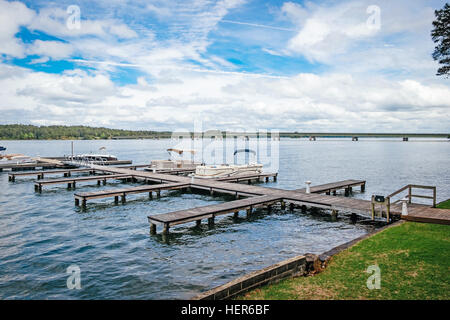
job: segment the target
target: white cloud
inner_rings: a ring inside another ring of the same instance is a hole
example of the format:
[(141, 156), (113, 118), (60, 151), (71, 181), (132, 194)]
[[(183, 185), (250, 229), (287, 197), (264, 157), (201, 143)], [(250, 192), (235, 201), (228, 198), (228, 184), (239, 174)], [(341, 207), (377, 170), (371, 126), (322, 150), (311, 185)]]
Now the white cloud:
[(68, 28), (67, 21), (70, 16), (67, 11), (57, 7), (50, 8), (41, 8), (38, 13), (28, 27), (32, 30), (39, 30), (55, 36), (67, 38), (74, 38), (84, 36), (90, 36), (105, 37), (112, 36), (127, 39), (136, 38), (137, 36), (136, 32), (120, 21), (115, 19), (92, 20), (83, 18), (83, 12), (81, 9), (80, 22), (80, 28)]
[(258, 78), (236, 73), (226, 74), (206, 74), (178, 71), (179, 82), (165, 82), (155, 78), (150, 82), (141, 77), (136, 85), (117, 86), (107, 75), (99, 73), (90, 74), (77, 70), (59, 75), (34, 72), (17, 67), (0, 65), (0, 95), (8, 98), (0, 102), (0, 110), (6, 114), (14, 108), (24, 122), (38, 121), (42, 124), (54, 123), (104, 125), (115, 127), (129, 127), (129, 123), (135, 123), (134, 128), (161, 129), (173, 129), (180, 126), (192, 125), (195, 120), (207, 121), (205, 125), (222, 129), (235, 129), (250, 123), (255, 127), (297, 130), (341, 130), (346, 129), (360, 131), (421, 131), (425, 127), (432, 128), (436, 131), (448, 131), (448, 111), (450, 107), (450, 90), (447, 86), (425, 84), (415, 80), (389, 81), (382, 79), (363, 79), (344, 74), (315, 75), (306, 73), (290, 78)]
[(0, 3), (0, 53), (1, 53), (15, 57), (22, 58), (25, 56), (23, 42), (14, 36), (19, 31), (20, 27), (26, 25), (31, 22), (34, 16), (34, 11), (30, 10), (23, 4), (19, 2), (9, 2), (1, 0)]
[(32, 55), (38, 55), (51, 58), (57, 60), (70, 57), (73, 51), (73, 48), (71, 44), (66, 43), (58, 41), (49, 41), (35, 40), (27, 49), (27, 54)]

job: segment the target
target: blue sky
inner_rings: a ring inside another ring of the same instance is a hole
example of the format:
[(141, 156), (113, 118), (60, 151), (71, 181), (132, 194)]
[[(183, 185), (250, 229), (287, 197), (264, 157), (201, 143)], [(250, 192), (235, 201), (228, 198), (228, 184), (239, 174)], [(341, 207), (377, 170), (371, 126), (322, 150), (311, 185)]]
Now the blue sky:
[[(449, 80), (435, 76), (437, 65), (430, 56), (434, 46), (429, 36), (435, 10), (442, 7), (445, 1), (262, 1), (249, 0), (143, 1), (0, 1), (0, 111), (3, 115), (0, 123), (63, 124), (80, 124), (132, 129), (169, 130), (192, 127), (195, 120), (201, 120), (206, 128), (229, 129), (265, 129), (331, 131), (389, 131), (450, 132), (449, 120), (450, 96)], [(68, 7), (79, 9), (79, 17)]]

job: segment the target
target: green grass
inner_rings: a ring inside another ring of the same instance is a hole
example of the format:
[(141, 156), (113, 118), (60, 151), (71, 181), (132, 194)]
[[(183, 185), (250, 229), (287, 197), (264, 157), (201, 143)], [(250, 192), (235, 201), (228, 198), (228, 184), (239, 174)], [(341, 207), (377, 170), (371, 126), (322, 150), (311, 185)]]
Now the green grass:
[[(398, 226), (394, 226), (358, 243), (352, 247), (334, 256), (325, 269), (320, 273), (313, 276), (287, 279), (275, 284), (251, 291), (239, 299), (391, 299), (450, 299), (450, 226), (407, 222)], [(364, 271), (371, 265), (378, 265), (381, 271), (381, 289), (369, 290), (366, 285), (369, 274)]]
[(446, 209), (450, 209), (450, 199), (447, 200), (440, 203), (436, 206), (437, 208)]

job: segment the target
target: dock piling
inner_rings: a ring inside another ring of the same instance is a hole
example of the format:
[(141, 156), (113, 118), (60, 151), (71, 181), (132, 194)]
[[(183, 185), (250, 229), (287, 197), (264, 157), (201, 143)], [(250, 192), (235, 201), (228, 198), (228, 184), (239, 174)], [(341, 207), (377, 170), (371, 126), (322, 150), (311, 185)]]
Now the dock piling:
[(151, 235), (155, 235), (156, 233), (156, 224), (150, 223), (150, 233)]

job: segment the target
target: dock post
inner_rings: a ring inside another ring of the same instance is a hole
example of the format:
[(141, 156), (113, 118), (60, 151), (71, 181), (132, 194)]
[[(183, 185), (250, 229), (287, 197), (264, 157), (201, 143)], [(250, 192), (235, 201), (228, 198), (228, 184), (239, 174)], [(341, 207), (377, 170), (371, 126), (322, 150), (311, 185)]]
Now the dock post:
[(201, 226), (201, 218), (200, 220), (196, 220), (196, 226), (197, 228)]
[(248, 219), (251, 215), (252, 211), (252, 207), (251, 207), (247, 209), (246, 212), (246, 216)]
[(103, 179), (103, 185), (106, 185), (106, 181), (107, 183), (106, 179), (107, 178)]
[(233, 215), (233, 218), (236, 219), (239, 217), (239, 211), (235, 211)]
[(272, 209), (272, 205), (268, 204), (270, 205), (267, 205), (267, 209), (268, 213), (271, 213)]
[(169, 231), (170, 227), (168, 223), (164, 223), (163, 232), (162, 230), (163, 235), (168, 235), (169, 233)]
[(149, 193), (149, 199), (152, 199), (153, 197), (153, 195), (151, 191)]
[(332, 217), (333, 219), (337, 219), (338, 214), (338, 210), (333, 209), (332, 212)]
[(285, 210), (286, 206), (286, 203), (283, 201), (280, 202), (281, 208), (281, 210)]
[(79, 199), (77, 198), (75, 198), (75, 206), (79, 206)]
[(82, 209), (86, 209), (86, 206), (87, 202), (85, 198), (83, 198), (82, 201)]
[(389, 223), (390, 219), (390, 199), (388, 196), (387, 200), (386, 209), (386, 215), (387, 223)]
[(119, 196), (114, 196), (114, 203), (117, 204), (118, 204), (119, 200)]
[(348, 197), (349, 195), (349, 188), (345, 188), (345, 196)]
[(210, 196), (214, 196), (214, 192), (212, 188), (210, 188)]
[(277, 174), (275, 174), (273, 178), (273, 181), (276, 182), (277, 180)]
[(290, 212), (291, 211), (295, 210), (294, 209), (294, 203), (291, 202), (289, 205)]
[(211, 216), (213, 217), (208, 218), (208, 226), (210, 227), (214, 225), (214, 218), (215, 220), (214, 215)]
[(156, 233), (156, 224), (151, 223), (150, 226), (150, 233), (151, 235), (155, 235)]
[(337, 192), (336, 190), (333, 190), (333, 196), (336, 196)]
[(364, 183), (362, 184), (361, 185), (361, 192), (365, 192), (365, 183)]
[(157, 193), (157, 197), (160, 198), (161, 194), (161, 190), (159, 189), (155, 192)]
[(374, 196), (372, 195), (371, 205), (371, 209), (372, 221), (376, 220), (375, 219), (375, 209)]
[(77, 188), (76, 187), (76, 183), (74, 180), (72, 184), (73, 189)]
[[(64, 172), (63, 176), (66, 177), (68, 177), (68, 172)], [(38, 178), (39, 180), (39, 176), (38, 174)]]
[(126, 203), (126, 196), (124, 193), (121, 197), (121, 201), (122, 203)]
[(100, 186), (101, 182), (100, 180), (97, 180), (97, 185)]
[(331, 193), (329, 189), (327, 192), (326, 190), (326, 195), (330, 195)]
[(71, 187), (71, 183), (68, 183), (67, 185), (67, 189), (70, 189)]
[(238, 200), (239, 199), (239, 195), (237, 191), (235, 194), (235, 199)]
[(268, 183), (269, 181), (269, 177), (267, 177), (269, 176), (265, 177), (265, 182)]
[(302, 213), (306, 213), (307, 209), (306, 205), (302, 205), (301, 208)]
[(306, 192), (307, 194), (311, 193), (310, 189), (311, 181), (307, 181), (305, 182), (306, 184)]

